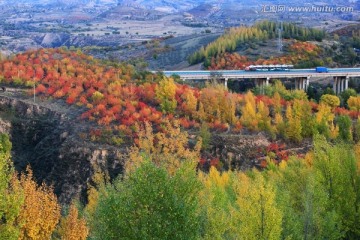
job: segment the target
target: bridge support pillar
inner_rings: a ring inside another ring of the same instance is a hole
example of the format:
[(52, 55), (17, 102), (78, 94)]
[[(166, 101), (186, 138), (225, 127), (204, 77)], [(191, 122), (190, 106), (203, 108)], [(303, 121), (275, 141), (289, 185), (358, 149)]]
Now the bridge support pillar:
[(348, 87), (349, 77), (347, 76), (345, 77), (334, 77), (333, 90), (337, 95), (348, 89)]
[(300, 89), (300, 78), (296, 78), (295, 81), (295, 89)]
[(339, 94), (341, 92), (341, 88), (342, 80), (343, 79), (339, 78), (337, 80), (337, 85), (336, 94)]
[(336, 95), (337, 93), (337, 87), (338, 77), (333, 77), (334, 82), (333, 85), (333, 91)]
[(310, 82), (310, 77), (309, 75), (306, 79), (305, 87), (305, 91), (307, 92), (309, 88)]
[(260, 88), (262, 87), (263, 83), (262, 79), (255, 79), (255, 85)]
[(344, 91), (344, 87), (345, 79), (343, 78), (341, 78), (340, 83), (340, 92), (339, 93), (343, 92)]
[(309, 85), (309, 77), (305, 78), (296, 78), (295, 81), (295, 89), (299, 90), (303, 90), (306, 91)]
[(228, 89), (228, 78), (225, 78), (224, 80), (225, 88)]
[(264, 87), (269, 85), (269, 82), (270, 78), (265, 78), (267, 79), (262, 78), (259, 78), (254, 80), (255, 82), (256, 88), (257, 86), (260, 90), (260, 93), (263, 94), (264, 94)]

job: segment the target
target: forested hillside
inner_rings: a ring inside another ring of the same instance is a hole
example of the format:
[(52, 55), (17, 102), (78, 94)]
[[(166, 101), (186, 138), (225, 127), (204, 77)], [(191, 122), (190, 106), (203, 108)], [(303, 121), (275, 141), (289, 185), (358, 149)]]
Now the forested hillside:
[[(278, 34), (278, 29), (281, 27), (276, 22), (264, 21), (256, 24), (252, 27), (244, 27), (230, 28), (220, 37), (216, 40), (205, 47), (202, 48), (189, 57), (189, 63), (194, 64), (205, 61), (205, 66), (208, 66), (212, 58), (218, 57), (225, 53), (231, 53), (236, 51), (240, 47), (244, 45), (257, 43), (258, 42), (262, 42), (271, 39), (277, 38)], [(283, 23), (282, 37), (286, 39), (294, 39), (302, 41), (307, 41), (311, 40), (320, 41), (325, 37), (325, 32), (317, 29), (309, 28), (299, 27), (291, 23)]]
[[(25, 94), (32, 97), (34, 84), (37, 98), (45, 102), (52, 101), (78, 108), (80, 113), (77, 119), (92, 128), (87, 132), (81, 133), (79, 137), (97, 144), (101, 143), (116, 146), (128, 146), (121, 176), (110, 176), (106, 169), (95, 171), (88, 187), (86, 199), (74, 199), (72, 204), (60, 204), (51, 186), (36, 184), (30, 165), (24, 173), (16, 173), (10, 154), (11, 143), (6, 135), (0, 134), (0, 239), (242, 239), (358, 239), (360, 235), (359, 221), (360, 193), (360, 99), (354, 90), (349, 90), (338, 96), (324, 93), (318, 101), (310, 99), (304, 91), (286, 89), (280, 81), (263, 89), (263, 94), (257, 94), (256, 89), (243, 94), (232, 93), (220, 85), (210, 84), (201, 89), (178, 83), (174, 79), (147, 72), (140, 72), (130, 65), (99, 61), (82, 53), (61, 48), (24, 52), (0, 62), (0, 84), (11, 89), (23, 89)], [(247, 149), (257, 155), (259, 164), (245, 171), (240, 171), (231, 156), (223, 159), (216, 158), (209, 149), (212, 137), (219, 135), (255, 135), (264, 134), (270, 142), (266, 149)], [(288, 151), (284, 143), (294, 146), (301, 146), (305, 141), (311, 143), (311, 149), (306, 152)], [(302, 43), (293, 46), (296, 52), (310, 47), (316, 53), (317, 47)]]
[[(210, 85), (202, 89), (198, 89), (176, 83), (172, 78), (166, 78), (160, 75), (136, 72), (130, 65), (107, 65), (81, 53), (62, 49), (45, 49), (37, 51), (17, 55), (12, 59), (4, 60), (0, 65), (2, 83), (14, 86), (30, 86), (29, 93), (32, 94), (32, 85), (36, 85), (36, 94), (40, 97), (62, 99), (69, 105), (75, 104), (83, 110), (82, 119), (96, 122), (99, 127), (90, 132), (88, 136), (95, 140), (100, 139), (103, 133), (111, 132), (111, 139), (121, 141), (121, 137), (126, 138), (134, 133), (134, 126), (138, 123), (149, 122), (161, 130), (162, 124), (168, 121), (177, 120), (184, 129), (200, 128), (202, 122), (207, 123), (212, 130), (239, 132), (243, 129), (253, 131), (266, 131), (273, 135), (295, 140), (310, 136), (319, 131), (334, 139), (338, 137), (337, 118), (340, 114), (356, 120), (358, 116), (358, 102), (350, 99), (349, 110), (340, 106), (340, 99), (335, 96), (324, 96), (319, 103), (309, 101), (305, 92), (299, 90), (289, 91), (279, 82), (265, 90), (266, 95), (255, 96), (250, 92), (243, 94), (230, 93), (221, 86)], [(288, 133), (295, 129), (288, 124), (294, 119), (310, 126), (298, 126), (298, 135)], [(342, 99), (345, 106), (348, 99)]]
[(278, 39), (281, 26), (279, 22), (262, 21), (257, 23), (250, 27), (237, 27), (228, 29), (216, 40), (201, 48), (196, 52), (188, 57), (189, 64), (203, 63), (204, 68), (212, 70), (229, 69), (238, 69), (243, 70), (250, 65), (266, 64), (270, 65), (275, 64), (293, 64), (295, 68), (312, 68), (317, 66), (340, 67), (350, 67), (355, 65), (360, 60), (357, 52), (359, 47), (359, 32), (351, 27), (335, 31), (332, 33), (327, 33), (319, 29), (302, 27), (291, 23), (283, 23), (281, 34), (281, 51), (279, 51), (279, 44)]

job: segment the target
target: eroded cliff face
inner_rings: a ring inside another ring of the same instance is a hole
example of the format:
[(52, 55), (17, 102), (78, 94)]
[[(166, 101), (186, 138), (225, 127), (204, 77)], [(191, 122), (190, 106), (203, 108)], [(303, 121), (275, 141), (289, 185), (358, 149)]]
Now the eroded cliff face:
[(122, 170), (122, 155), (124, 149), (105, 145), (97, 144), (84, 140), (79, 137), (79, 132), (86, 131), (81, 122), (76, 116), (71, 117), (66, 114), (52, 110), (49, 108), (14, 98), (4, 96), (0, 96), (0, 132), (5, 132), (10, 135), (13, 146), (13, 159), (15, 166), (18, 171), (24, 171), (29, 164), (33, 170), (37, 183), (45, 182), (46, 184), (53, 185), (55, 192), (58, 196), (61, 203), (68, 203), (73, 197), (80, 197), (82, 201), (86, 195), (87, 186), (91, 181), (91, 177), (96, 169), (100, 168), (108, 172), (111, 177), (117, 176)]
[[(49, 107), (45, 104), (41, 105), (35, 104), (31, 101), (21, 100), (15, 97), (0, 95), (0, 132), (5, 132), (10, 135), (13, 146), (13, 160), (17, 171), (25, 171), (29, 164), (33, 170), (34, 175), (38, 183), (44, 182), (49, 185), (53, 185), (55, 192), (59, 197), (61, 203), (67, 203), (75, 197), (80, 197), (81, 201), (85, 202), (88, 185), (92, 183), (92, 177), (96, 171), (101, 170), (108, 173), (111, 179), (117, 176), (121, 173), (127, 146), (117, 147), (92, 142), (80, 138), (81, 134), (89, 130), (89, 123), (79, 120), (79, 107), (72, 108), (66, 105), (60, 106), (56, 104)], [(209, 169), (211, 160), (215, 158), (220, 159), (225, 169), (234, 169), (245, 170), (255, 167), (259, 167), (259, 149), (265, 149), (270, 143), (269, 139), (264, 133), (243, 135), (226, 133), (218, 134), (213, 133), (209, 150), (205, 153), (206, 163), (203, 170)], [(296, 148), (295, 154), (309, 149), (309, 144), (304, 147)]]
[(229, 169), (247, 170), (259, 165), (259, 150), (267, 147), (271, 143), (264, 133), (260, 133), (255, 135), (229, 134), (221, 134), (213, 136), (212, 138), (210, 151), (212, 156), (214, 156), (222, 160), (226, 166), (223, 166)]

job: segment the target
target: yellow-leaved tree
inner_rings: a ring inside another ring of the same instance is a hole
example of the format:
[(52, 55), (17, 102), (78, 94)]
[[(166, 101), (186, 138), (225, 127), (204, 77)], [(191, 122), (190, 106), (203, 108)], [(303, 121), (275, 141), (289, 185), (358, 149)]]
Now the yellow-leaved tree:
[(238, 97), (237, 94), (230, 93), (226, 90), (224, 86), (216, 84), (212, 84), (214, 85), (209, 85), (205, 88), (201, 90), (201, 94), (199, 100), (200, 104), (199, 105), (199, 111), (198, 115), (200, 119), (205, 121), (212, 122), (216, 120), (227, 123), (231, 124), (235, 123), (236, 119), (235, 115), (236, 109), (236, 105), (238, 101)]
[(242, 125), (250, 129), (251, 130), (256, 131), (258, 128), (258, 120), (256, 114), (256, 105), (255, 98), (252, 92), (250, 91), (248, 91), (244, 96), (244, 106), (241, 107), (241, 115), (242, 113), (240, 120)]
[(347, 102), (348, 105), (350, 109), (356, 111), (360, 111), (360, 97), (356, 96), (358, 97), (351, 96), (350, 97)]
[(20, 239), (50, 239), (50, 238), (58, 223), (61, 215), (60, 212), (60, 206), (57, 200), (57, 198), (53, 192), (53, 188), (49, 187), (44, 184), (39, 187), (33, 179), (33, 175), (32, 171), (28, 166), (27, 170), (27, 174), (23, 174), (20, 179), (20, 182), (24, 192), (24, 203), (20, 211), (19, 217), (19, 221), (23, 224), (20, 230)]
[(134, 170), (146, 159), (148, 159), (153, 162), (158, 166), (163, 166), (172, 174), (178, 169), (183, 161), (191, 161), (195, 167), (200, 159), (201, 141), (199, 139), (193, 148), (189, 148), (188, 133), (181, 130), (179, 123), (176, 121), (171, 122), (167, 121), (164, 124), (165, 131), (154, 133), (151, 125), (146, 122), (144, 126), (138, 126), (138, 144), (131, 147), (128, 159), (125, 165), (125, 171), (128, 173)]
[(187, 89), (184, 93), (183, 95), (184, 101), (184, 108), (185, 112), (191, 116), (194, 116), (195, 112), (196, 114), (197, 103), (197, 99), (194, 95), (193, 91), (191, 89)]
[(234, 193), (233, 187), (234, 175), (231, 171), (220, 173), (216, 168), (212, 167), (208, 175), (202, 172), (199, 173), (199, 178), (203, 184), (203, 187), (200, 193), (200, 201), (202, 221), (203, 235), (203, 239), (235, 239), (236, 235), (234, 229), (233, 224), (235, 220), (234, 215), (234, 211), (236, 211)]
[(282, 227), (282, 213), (277, 206), (275, 199), (276, 194), (274, 186), (269, 182), (266, 181), (261, 173), (257, 171), (253, 172), (254, 177), (253, 179), (242, 173), (238, 173), (238, 179), (239, 181), (236, 193), (237, 197), (237, 202), (239, 210), (237, 213), (237, 217), (240, 224), (238, 231), (237, 239), (260, 240), (274, 240), (281, 239)]
[(338, 127), (334, 125), (334, 121), (335, 115), (332, 113), (331, 108), (328, 104), (320, 103), (318, 107), (318, 111), (316, 114), (316, 123), (318, 132), (325, 135), (327, 137), (334, 139), (338, 136), (339, 131)]
[(160, 104), (161, 110), (165, 113), (173, 113), (175, 110), (177, 106), (177, 102), (175, 98), (176, 92), (176, 85), (173, 79), (171, 78), (163, 78), (159, 83), (157, 87), (156, 88), (156, 97)]
[(257, 113), (256, 115), (259, 122), (259, 124), (258, 122), (259, 129), (270, 132), (273, 132), (273, 128), (271, 125), (271, 118), (269, 115), (269, 108), (265, 105), (263, 101), (259, 101), (257, 105)]
[(275, 92), (273, 98), (273, 103), (274, 101), (273, 105), (275, 113), (277, 113), (281, 114), (282, 111), (281, 98), (280, 94), (277, 92)]
[(86, 223), (85, 219), (81, 218), (79, 218), (79, 215), (77, 207), (73, 204), (71, 204), (69, 210), (69, 212), (67, 216), (62, 218), (60, 222), (59, 230), (58, 231), (60, 235), (62, 240), (86, 240), (89, 233), (89, 230), (86, 224)]
[(286, 120), (287, 120), (286, 124), (286, 128), (285, 132), (286, 138), (299, 142), (303, 139), (301, 134), (302, 130), (301, 121), (301, 113), (299, 104), (300, 104), (299, 100), (295, 100), (293, 108), (290, 104), (287, 106), (286, 113)]
[(329, 94), (326, 94), (322, 95), (320, 99), (320, 103), (326, 104), (327, 105), (332, 108), (338, 107), (340, 105), (340, 101), (339, 97), (338, 97), (334, 95)]

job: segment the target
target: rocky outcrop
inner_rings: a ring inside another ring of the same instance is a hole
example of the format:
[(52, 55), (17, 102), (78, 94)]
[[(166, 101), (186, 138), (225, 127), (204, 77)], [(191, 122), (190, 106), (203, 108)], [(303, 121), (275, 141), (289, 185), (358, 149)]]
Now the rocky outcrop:
[(46, 33), (43, 37), (41, 43), (39, 44), (43, 47), (52, 47), (50, 48), (59, 47), (65, 45), (65, 46), (68, 45), (68, 41), (70, 40), (70, 34), (60, 33)]
[(244, 135), (238, 134), (234, 135), (228, 134), (213, 135), (211, 142), (211, 146), (210, 151), (211, 155), (217, 158), (222, 160), (226, 166), (223, 167), (234, 169), (247, 170), (258, 165), (257, 159), (259, 155), (259, 150), (267, 147), (270, 143), (270, 142), (264, 133), (260, 133), (256, 135)]
[(11, 123), (8, 121), (6, 121), (0, 118), (0, 133), (4, 133), (9, 134), (11, 129)]
[(87, 188), (95, 169), (99, 168), (108, 172), (111, 177), (117, 176), (122, 171), (121, 157), (124, 150), (107, 145), (95, 144), (79, 138), (79, 133), (86, 130), (81, 122), (76, 117), (72, 117), (65, 113), (58, 112), (46, 107), (9, 97), (0, 96), (0, 131), (9, 133), (13, 146), (13, 159), (15, 166), (18, 171), (24, 171), (29, 164), (33, 170), (34, 175), (38, 183), (44, 182), (54, 186), (54, 190), (62, 203), (67, 203), (74, 197), (78, 196), (84, 200)]

